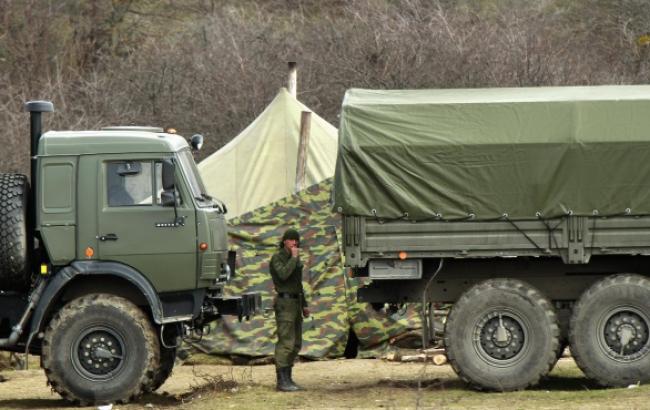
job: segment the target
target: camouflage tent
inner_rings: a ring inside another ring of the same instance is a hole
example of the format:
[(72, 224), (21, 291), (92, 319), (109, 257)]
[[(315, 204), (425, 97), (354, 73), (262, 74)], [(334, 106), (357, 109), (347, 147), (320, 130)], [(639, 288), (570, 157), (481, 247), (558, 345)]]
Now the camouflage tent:
[(331, 179), (327, 179), (296, 194), (243, 215), (231, 221), (230, 236), (232, 249), (237, 250), (238, 260), (237, 276), (225, 291), (230, 294), (254, 291), (262, 292), (264, 313), (241, 323), (236, 318), (226, 317), (197, 345), (202, 351), (220, 355), (232, 354), (257, 357), (273, 355), (276, 338), (273, 310), (273, 287), (268, 268), (268, 262), (275, 251), (282, 233), (289, 227), (296, 227), (300, 232), (303, 251), (305, 293), (309, 301), (312, 317), (306, 320), (303, 327), (303, 348), (300, 355), (311, 359), (332, 358), (343, 356), (351, 328), (359, 340), (360, 356), (374, 355), (384, 347), (390, 339), (411, 329), (420, 327), (420, 320), (414, 308), (392, 314), (376, 312), (370, 305), (356, 302), (356, 289), (359, 284), (357, 279), (348, 278), (344, 271), (340, 244), (341, 232), (341, 218), (330, 210)]

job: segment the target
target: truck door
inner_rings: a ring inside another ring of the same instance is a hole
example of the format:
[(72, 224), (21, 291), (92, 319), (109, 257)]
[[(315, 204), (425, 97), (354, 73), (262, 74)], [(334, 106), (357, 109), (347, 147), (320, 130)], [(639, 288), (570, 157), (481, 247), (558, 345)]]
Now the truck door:
[(170, 207), (162, 207), (160, 197), (162, 190), (162, 162), (158, 159), (141, 159), (114, 161), (107, 158), (100, 162), (98, 189), (100, 211), (98, 215), (98, 258), (105, 261), (116, 261), (131, 266), (146, 276), (159, 292), (175, 291), (194, 288), (196, 284), (196, 260), (197, 256), (196, 233), (196, 218), (193, 203), (181, 183), (177, 188), (181, 197), (181, 204), (177, 207), (178, 215), (184, 219), (183, 226), (174, 226), (174, 209)]

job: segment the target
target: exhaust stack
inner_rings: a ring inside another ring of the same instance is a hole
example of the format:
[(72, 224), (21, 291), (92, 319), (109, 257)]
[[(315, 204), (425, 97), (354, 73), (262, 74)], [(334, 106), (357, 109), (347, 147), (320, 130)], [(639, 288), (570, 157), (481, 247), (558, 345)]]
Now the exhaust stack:
[(30, 169), (31, 173), (30, 177), (32, 197), (32, 204), (35, 204), (36, 181), (37, 165), (36, 159), (37, 157), (39, 141), (42, 134), (42, 112), (53, 112), (54, 108), (52, 103), (48, 101), (30, 101), (24, 104), (25, 110), (26, 111), (30, 112), (30, 134), (31, 138), (30, 155), (30, 161), (31, 165)]
[(25, 104), (25, 110), (30, 112), (30, 124), (31, 146), (30, 155), (33, 159), (37, 154), (39, 140), (42, 134), (42, 122), (41, 113), (46, 112), (53, 112), (54, 108), (52, 103), (48, 101), (30, 101)]

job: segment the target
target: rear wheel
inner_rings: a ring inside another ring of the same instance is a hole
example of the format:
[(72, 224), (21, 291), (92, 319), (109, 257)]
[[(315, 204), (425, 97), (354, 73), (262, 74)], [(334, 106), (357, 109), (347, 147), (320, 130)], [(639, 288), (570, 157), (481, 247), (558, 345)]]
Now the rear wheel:
[(124, 403), (150, 389), (160, 357), (159, 341), (151, 323), (143, 311), (126, 299), (112, 295), (102, 294), (91, 294), (71, 301), (60, 310), (50, 322), (45, 332), (42, 348), (42, 362), (49, 384), (64, 398), (84, 405), (117, 402)]
[(585, 291), (576, 305), (571, 319), (570, 340), (571, 351), (578, 366), (582, 369), (586, 376), (605, 386), (626, 386), (633, 383), (646, 383), (650, 381), (650, 279), (634, 274), (623, 274), (608, 277), (598, 282)]
[(25, 290), (29, 284), (29, 270), (27, 264), (28, 241), (27, 230), (27, 202), (29, 191), (29, 186), (27, 176), (15, 174), (0, 174), (0, 289), (7, 290)]
[(508, 279), (491, 279), (473, 287), (463, 294), (453, 306), (447, 320), (445, 332), (445, 344), (449, 361), (459, 377), (476, 388), (503, 391), (519, 390), (534, 385), (549, 372), (556, 360), (559, 331), (556, 315), (549, 301), (538, 291), (524, 282)]
[(565, 350), (569, 345), (569, 335), (570, 319), (572, 311), (571, 308), (566, 307), (562, 308), (556, 308), (556, 315), (558, 319), (559, 329), (559, 342), (558, 347), (556, 351), (556, 364), (562, 356)]

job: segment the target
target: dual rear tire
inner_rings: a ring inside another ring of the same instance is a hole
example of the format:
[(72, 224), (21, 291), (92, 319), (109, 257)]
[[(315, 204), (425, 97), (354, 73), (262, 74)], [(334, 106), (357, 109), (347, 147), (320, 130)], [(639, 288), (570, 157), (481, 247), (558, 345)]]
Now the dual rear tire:
[[(445, 332), (445, 344), (450, 364), (462, 380), (480, 390), (513, 391), (533, 386), (552, 369), (563, 347), (557, 315), (549, 300), (533, 287), (521, 281), (510, 279), (490, 279), (475, 286), (465, 292), (453, 307), (448, 317)], [(630, 384), (650, 382), (650, 279), (637, 274), (623, 274), (606, 277), (594, 284), (583, 293), (574, 307), (569, 326), (569, 341), (573, 358), (584, 374), (603, 386), (622, 387)]]

